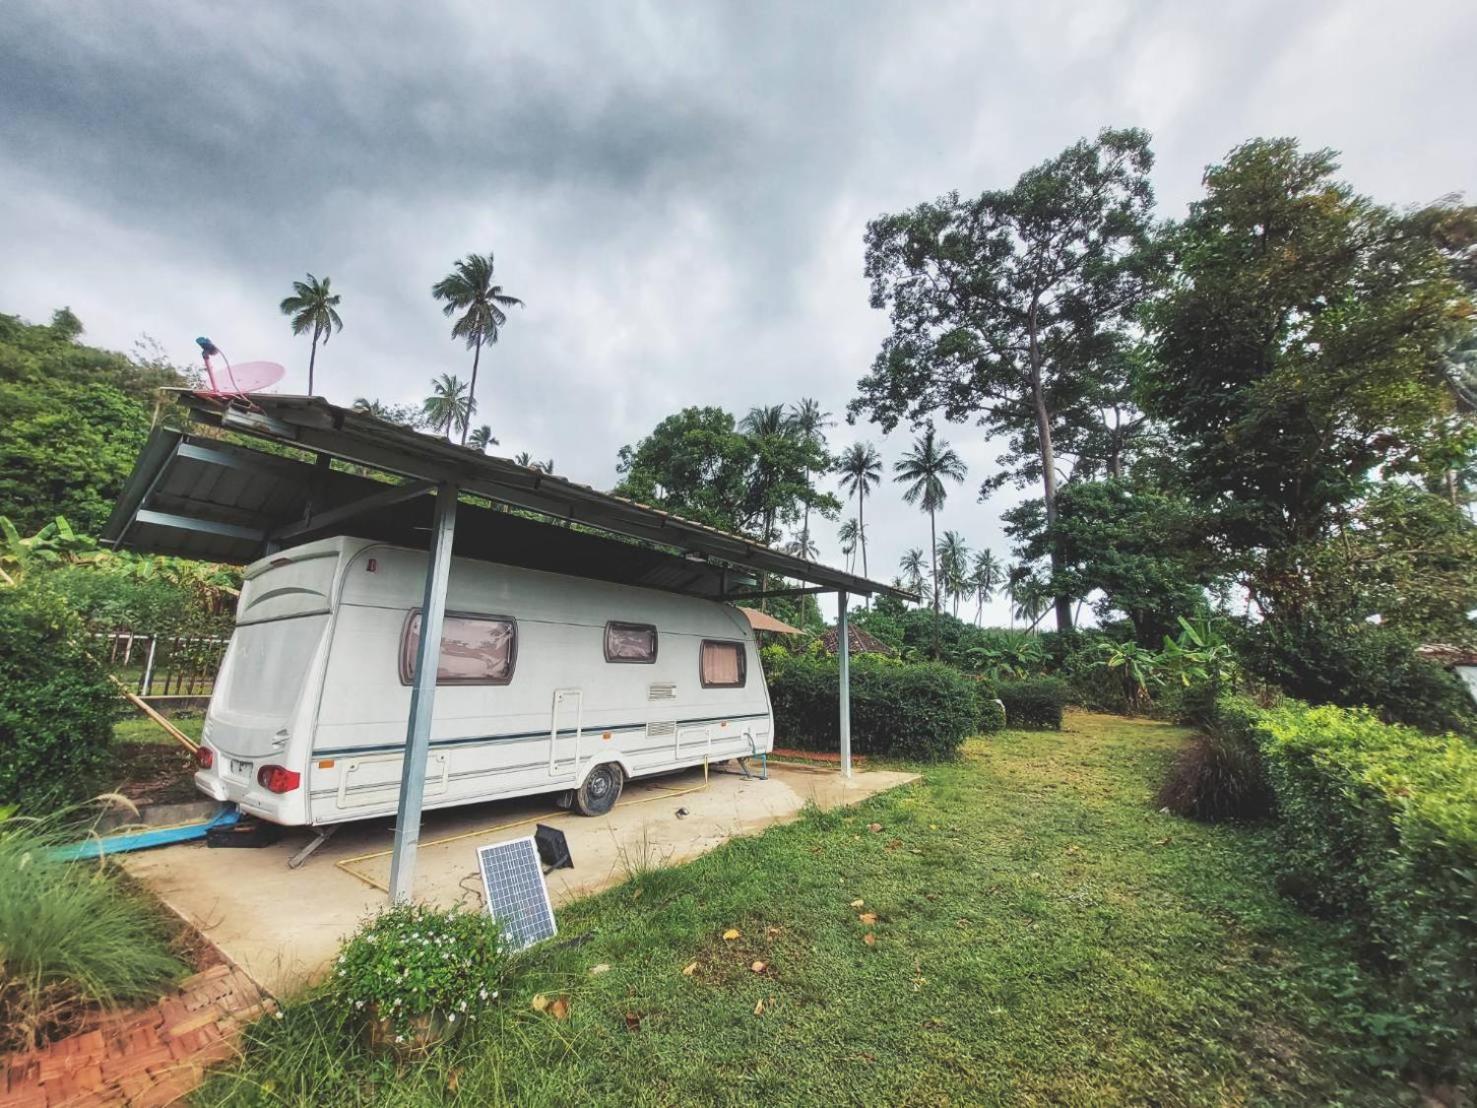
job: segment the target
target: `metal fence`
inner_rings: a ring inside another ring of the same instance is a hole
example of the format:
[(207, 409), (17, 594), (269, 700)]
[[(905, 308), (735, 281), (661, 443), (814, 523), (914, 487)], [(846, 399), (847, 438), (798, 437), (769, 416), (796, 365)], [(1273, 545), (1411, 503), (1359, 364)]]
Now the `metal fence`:
[(121, 630), (96, 634), (103, 644), (103, 660), (112, 673), (141, 696), (210, 696), (228, 639), (220, 637), (158, 636)]

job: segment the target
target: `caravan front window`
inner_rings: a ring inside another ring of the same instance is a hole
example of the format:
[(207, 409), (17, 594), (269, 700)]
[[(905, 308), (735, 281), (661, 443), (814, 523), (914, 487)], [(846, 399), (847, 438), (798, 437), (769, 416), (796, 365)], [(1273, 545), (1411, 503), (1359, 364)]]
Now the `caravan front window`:
[[(437, 673), (437, 685), (462, 684), (491, 685), (509, 684), (516, 663), (517, 630), (515, 621), (508, 617), (447, 613), (444, 619)], [(400, 653), (400, 671), (402, 683), (408, 685), (413, 682), (421, 628), (421, 611), (413, 610), (405, 623)]]

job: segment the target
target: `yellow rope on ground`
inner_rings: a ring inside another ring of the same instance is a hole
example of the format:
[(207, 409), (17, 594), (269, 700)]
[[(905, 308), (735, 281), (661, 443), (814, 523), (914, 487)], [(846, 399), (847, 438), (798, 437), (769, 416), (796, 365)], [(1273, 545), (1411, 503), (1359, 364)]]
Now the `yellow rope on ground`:
[[(545, 814), (499, 824), (420, 843), (419, 848), (435, 847), (512, 828), (540, 822), (556, 817)], [(381, 891), (390, 893), (389, 886), (376, 878), (351, 867), (361, 863), (392, 855), (394, 849), (385, 849), (335, 861), (335, 866), (344, 872)], [(656, 794), (635, 799), (624, 799), (616, 806), (627, 806), (662, 799), (667, 799), (707, 790), (710, 786), (709, 766), (705, 757), (702, 765), (704, 778), (703, 784), (680, 789), (670, 789), (656, 785), (646, 786)]]

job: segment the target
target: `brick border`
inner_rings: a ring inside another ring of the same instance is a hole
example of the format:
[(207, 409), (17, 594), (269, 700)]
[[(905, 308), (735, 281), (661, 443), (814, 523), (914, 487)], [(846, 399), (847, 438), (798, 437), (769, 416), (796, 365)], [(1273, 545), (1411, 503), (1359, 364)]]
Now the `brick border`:
[(207, 1067), (237, 1056), (240, 1031), (247, 1023), (275, 1009), (275, 1003), (240, 969), (224, 963), (185, 979), (177, 990), (148, 1008), (109, 1013), (81, 1032), (37, 1050), (14, 1054), (0, 1062), (0, 1108), (48, 1108), (125, 1105), (131, 1108), (163, 1108), (188, 1095), (199, 1083)]

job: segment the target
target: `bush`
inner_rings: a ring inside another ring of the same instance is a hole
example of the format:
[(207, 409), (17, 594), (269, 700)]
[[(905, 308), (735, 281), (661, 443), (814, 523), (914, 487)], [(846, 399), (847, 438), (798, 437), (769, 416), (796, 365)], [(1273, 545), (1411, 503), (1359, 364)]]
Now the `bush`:
[(1157, 803), (1175, 814), (1212, 823), (1230, 820), (1254, 820), (1263, 818), (1272, 812), (1274, 802), (1255, 742), (1245, 729), (1231, 724), (1210, 724), (1205, 733), (1197, 736), (1179, 753), (1158, 796)]
[(185, 968), (170, 954), (167, 935), (155, 906), (135, 893), (114, 865), (56, 860), (53, 851), (67, 838), (59, 822), (14, 817), (0, 821), (0, 1053), (34, 1046), (74, 1030), (92, 1006), (151, 998), (182, 974)]
[[(852, 748), (857, 753), (932, 761), (954, 755), (965, 738), (977, 729), (980, 709), (973, 681), (940, 664), (885, 663), (865, 656), (854, 660), (850, 673)], [(804, 749), (835, 751), (839, 744), (839, 674), (836, 659), (789, 656), (766, 672), (779, 742)]]
[(1254, 737), (1276, 799), (1281, 847), (1277, 857), (1286, 885), (1312, 906), (1353, 922), (1371, 958), (1389, 976), (1388, 1002), (1400, 1018), (1387, 1021), (1388, 1046), (1409, 1063), (1471, 1079), (1477, 1076), (1477, 933), (1477, 747), (1457, 736), (1432, 737), (1408, 727), (1384, 724), (1369, 711), (1309, 706), (1290, 701), (1263, 712), (1242, 701), (1227, 705), (1228, 725), (1246, 728)]
[(1004, 729), (1006, 725), (1006, 714), (1004, 704), (999, 698), (995, 689), (986, 681), (978, 680), (974, 683), (977, 703), (977, 732), (981, 734), (990, 734)]
[(999, 682), (996, 687), (999, 698), (1004, 702), (1007, 725), (1016, 729), (1061, 729), (1063, 708), (1067, 700), (1068, 688), (1065, 681), (1054, 677), (1037, 677), (1017, 681)]
[(1407, 631), (1363, 622), (1351, 624), (1309, 617), (1295, 624), (1264, 622), (1251, 629), (1240, 646), (1243, 663), (1249, 671), (1283, 688), (1290, 696), (1312, 703), (1371, 707), (1387, 722), (1404, 723), (1435, 734), (1450, 730), (1477, 735), (1477, 714), (1460, 680), (1437, 665), (1419, 658), (1414, 652), (1421, 640)]
[(116, 693), (100, 664), (85, 653), (83, 626), (63, 600), (41, 587), (26, 584), (16, 588), (0, 588), (0, 804), (14, 804), (29, 812), (45, 812), (97, 793), (106, 764)]
[(414, 1039), (422, 1046), (468, 1026), (486, 1006), (497, 1000), (509, 964), (497, 926), (488, 914), (458, 908), (439, 910), (416, 904), (402, 904), (389, 908), (373, 919), (346, 943), (336, 963), (332, 985), (342, 1004), (382, 1027), (392, 1046)]

